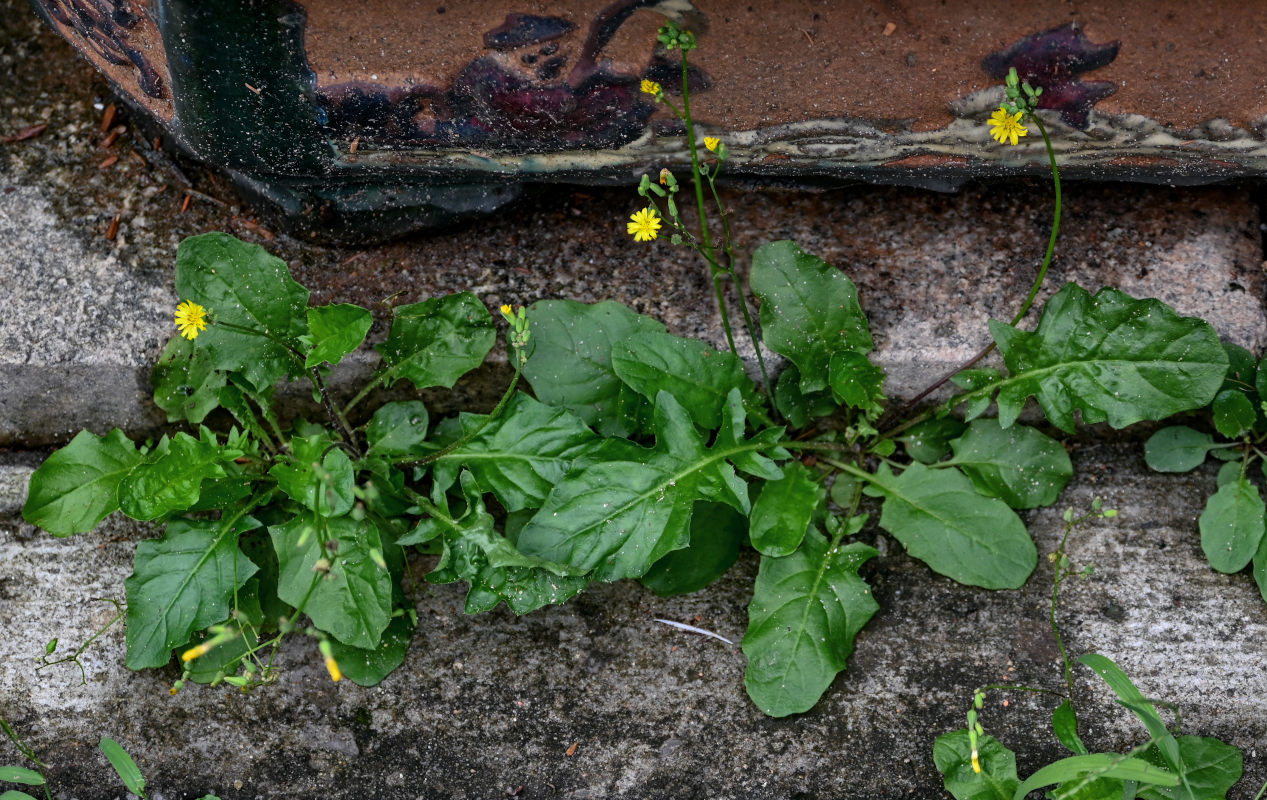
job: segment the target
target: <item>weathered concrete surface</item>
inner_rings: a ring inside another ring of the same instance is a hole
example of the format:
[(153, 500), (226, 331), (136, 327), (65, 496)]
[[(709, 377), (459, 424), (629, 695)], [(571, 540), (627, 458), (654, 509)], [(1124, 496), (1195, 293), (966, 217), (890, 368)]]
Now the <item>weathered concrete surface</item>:
[[(405, 665), (375, 689), (330, 683), (311, 642), (291, 639), (282, 649), (280, 682), (251, 693), (193, 686), (169, 697), (174, 668), (133, 674), (123, 667), (122, 631), (113, 628), (85, 653), (86, 686), (71, 664), (35, 672), (34, 661), (52, 635), (71, 649), (111, 618), (113, 607), (93, 598), (120, 597), (137, 541), (154, 529), (114, 519), (94, 533), (55, 541), (8, 516), (0, 521), (0, 593), (7, 606), (0, 634), (0, 711), (48, 761), (59, 797), (89, 800), (119, 796), (94, 745), (101, 736), (113, 736), (135, 755), (157, 798), (197, 797), (208, 790), (228, 799), (273, 797), (494, 798), (524, 787), (518, 796), (536, 798), (891, 798), (944, 796), (930, 754), (935, 735), (961, 726), (975, 686), (1001, 682), (1060, 688), (1059, 656), (1047, 624), (1051, 571), (1047, 559), (1022, 591), (990, 592), (962, 587), (930, 573), (874, 528), (863, 534), (884, 551), (865, 572), (883, 609), (860, 635), (851, 664), (813, 712), (780, 721), (763, 717), (742, 693), (743, 658), (737, 648), (655, 624), (656, 617), (693, 623), (739, 642), (756, 561), (746, 557), (720, 583), (697, 595), (663, 600), (629, 582), (595, 587), (570, 603), (517, 619), (503, 610), (477, 617), (463, 616), (460, 586), (422, 586), (415, 591), (421, 626)], [(1212, 468), (1191, 476), (1155, 475), (1143, 464), (1139, 442), (1085, 444), (1074, 453), (1077, 476), (1056, 507), (1029, 514), (1030, 529), (1044, 554), (1058, 545), (1062, 508), (1087, 509), (1094, 495), (1122, 512), (1117, 520), (1087, 524), (1074, 533), (1068, 550), (1076, 565), (1095, 565), (1091, 577), (1066, 582), (1058, 615), (1072, 654), (1095, 651), (1116, 659), (1147, 695), (1180, 706), (1184, 732), (1217, 736), (1246, 750), (1246, 777), (1229, 797), (1250, 798), (1267, 776), (1267, 608), (1249, 574), (1221, 575), (1205, 565), (1194, 520), (1215, 482)], [(1049, 729), (1052, 700), (1018, 693), (992, 695), (982, 719), (987, 729), (1017, 750), (1022, 776), (1062, 754)], [(1146, 739), (1142, 728), (1086, 669), (1076, 673), (1084, 736), (1092, 750), (1130, 747)]]
[[(353, 302), (374, 310), (380, 319), (371, 339), (385, 334), (386, 298), (396, 305), (451, 291), (472, 290), (491, 307), (557, 296), (589, 301), (614, 298), (666, 322), (672, 331), (725, 345), (705, 266), (690, 253), (661, 241), (638, 245), (625, 233), (625, 220), (640, 204), (632, 189), (551, 189), (508, 214), (424, 237), (372, 248), (321, 248), (274, 236), (244, 211), (226, 182), (187, 164), (176, 164), (130, 129), (107, 147), (97, 106), (111, 102), (105, 82), (15, 0), (0, 0), (0, 67), (14, 70), (14, 81), (0, 85), (0, 105), (8, 109), (0, 135), (43, 122), (49, 128), (31, 140), (0, 144), (0, 222), (8, 255), (0, 264), (0, 446), (62, 444), (83, 427), (101, 433), (117, 424), (136, 437), (159, 433), (164, 417), (150, 402), (148, 374), (172, 328), (174, 250), (181, 238), (210, 230), (227, 230), (279, 253), (318, 303)], [(969, 357), (987, 343), (986, 319), (1011, 317), (1034, 277), (1050, 229), (1051, 187), (1037, 182), (978, 187), (950, 197), (903, 189), (855, 189), (824, 193), (729, 195), (739, 253), (783, 237), (839, 266), (858, 283), (893, 397), (911, 397), (946, 368)], [(1091, 290), (1112, 284), (1139, 296), (1160, 296), (1183, 313), (1208, 318), (1222, 334), (1258, 352), (1267, 341), (1267, 317), (1258, 206), (1246, 188), (1187, 189), (1077, 184), (1067, 187), (1064, 230), (1046, 292), (1075, 279)], [(465, 397), (496, 398), (505, 384), (505, 370), (493, 369), (462, 389)], [(353, 391), (377, 356), (363, 350), (360, 360), (335, 377), (336, 391)], [(428, 397), (438, 411), (454, 407), (441, 394)], [(201, 195), (184, 204), (190, 182)], [(116, 218), (115, 239), (105, 237)]]

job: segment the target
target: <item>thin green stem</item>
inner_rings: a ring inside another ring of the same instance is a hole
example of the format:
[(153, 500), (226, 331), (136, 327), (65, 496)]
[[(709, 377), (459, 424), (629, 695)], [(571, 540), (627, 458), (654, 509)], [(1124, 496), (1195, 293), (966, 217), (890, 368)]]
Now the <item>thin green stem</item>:
[(361, 402), (389, 376), (394, 372), (395, 367), (391, 367), (387, 369), (377, 373), (368, 381), (356, 395), (343, 406), (341, 413), (345, 416), (357, 405)]
[(313, 382), (318, 391), (325, 409), (333, 424), (338, 427), (341, 433), (359, 459), (363, 454), (347, 422), (345, 416), (336, 409), (329, 395), (327, 388), (321, 375), (319, 367), (312, 367), (311, 372)]
[(421, 458), (392, 463), (396, 466), (422, 466), (433, 462), (441, 458), (466, 444), (476, 437), (488, 424), (500, 414), (515, 392), (521, 373), (517, 366), (511, 383), (496, 406), (473, 430), (446, 446)]
[[(1053, 258), (1061, 221), (1062, 209), (1062, 189), (1059, 171), (1053, 146), (1047, 131), (1037, 116), (1031, 114), (1030, 119), (1036, 124), (1044, 142), (1052, 175), (1055, 198), (1052, 226), (1046, 251), (1037, 276), (1024, 302), (1012, 319), (1010, 324), (1014, 327), (1025, 317), (1032, 305), (1044, 281)], [(902, 406), (904, 410), (917, 404), (960, 372), (973, 366), (992, 352), (997, 343), (991, 342), (973, 357), (940, 378)]]

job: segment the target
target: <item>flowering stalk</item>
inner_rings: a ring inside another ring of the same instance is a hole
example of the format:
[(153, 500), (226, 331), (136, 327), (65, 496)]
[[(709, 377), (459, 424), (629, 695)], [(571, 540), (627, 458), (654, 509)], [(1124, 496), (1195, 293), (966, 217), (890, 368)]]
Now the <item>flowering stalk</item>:
[[(673, 196), (677, 190), (676, 181), (668, 170), (662, 170), (660, 183), (669, 187), (667, 192), (644, 176), (638, 192), (650, 201), (648, 209), (632, 216), (628, 231), (639, 242), (656, 238), (656, 231), (648, 229), (649, 223), (646, 218), (656, 207), (652, 194), (665, 198), (668, 214), (663, 218), (671, 222), (674, 244), (685, 242), (703, 257), (709, 266), (717, 303), (728, 345), (734, 355), (738, 355), (722, 284), (723, 276), (735, 281), (745, 326), (753, 345), (763, 379), (763, 388), (773, 408), (774, 404), (759, 337), (743, 291), (736, 282), (730, 223), (715, 185), (716, 174), (728, 155), (726, 144), (718, 137), (704, 137), (704, 146), (718, 157), (714, 168), (702, 164), (690, 104), (689, 73), (689, 52), (698, 46), (694, 34), (669, 22), (659, 29), (658, 41), (668, 49), (681, 50), (682, 107), (678, 108), (665, 95), (662, 87), (654, 81), (643, 80), (641, 90), (668, 106), (685, 124), (699, 224), (699, 238), (682, 224)], [(725, 262), (723, 266), (708, 223), (704, 194), (705, 178), (720, 215), (723, 229)]]
[[(990, 118), (991, 136), (1000, 143), (1010, 141), (1014, 146), (1027, 132), (1021, 121), (1033, 122), (1042, 136), (1052, 176), (1054, 191), (1054, 205), (1053, 220), (1047, 248), (1038, 273), (1026, 298), (1009, 324), (1014, 327), (1023, 319), (1031, 307), (1044, 281), (1053, 258), (1059, 231), (1063, 204), (1061, 180), (1053, 146), (1044, 125), (1036, 114), (1038, 99), (1043, 90), (1019, 81), (1016, 69), (1012, 67), (1006, 80), (1007, 100)], [(996, 344), (992, 342), (971, 358), (927, 387), (904, 405), (903, 409), (911, 408), (963, 370), (971, 368), (995, 349)], [(927, 419), (928, 413), (913, 418), (897, 428), (886, 432), (882, 438), (889, 438)]]

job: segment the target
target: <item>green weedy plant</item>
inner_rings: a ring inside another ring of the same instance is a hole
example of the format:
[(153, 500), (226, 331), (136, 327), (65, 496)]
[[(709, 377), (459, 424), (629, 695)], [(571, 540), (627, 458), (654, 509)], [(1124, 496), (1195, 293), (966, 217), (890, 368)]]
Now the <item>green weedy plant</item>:
[(1236, 573), (1250, 566), (1262, 596), (1267, 601), (1267, 541), (1264, 503), (1253, 476), (1256, 461), (1260, 475), (1267, 478), (1267, 403), (1267, 358), (1259, 360), (1241, 346), (1223, 343), (1231, 365), (1222, 386), (1207, 409), (1211, 421), (1222, 441), (1209, 434), (1181, 424), (1158, 430), (1145, 444), (1145, 459), (1151, 468), (1160, 472), (1188, 472), (1204, 463), (1208, 455), (1225, 462), (1218, 473), (1216, 493), (1209, 498), (1199, 521), (1202, 547), (1211, 566), (1222, 573)]
[[(0, 783), (16, 783), (21, 785), (41, 787), (46, 800), (53, 800), (45, 772), (49, 766), (38, 758), (35, 752), (19, 738), (13, 728), (4, 720), (0, 718), (0, 728), (24, 757), (35, 765), (34, 769), (13, 765), (0, 766)], [(103, 737), (98, 746), (129, 792), (143, 800), (148, 800), (145, 791), (146, 782), (138, 766), (122, 746), (109, 737)], [(0, 794), (0, 800), (37, 800), (25, 791), (9, 789)], [(220, 800), (214, 794), (203, 795), (199, 800)]]
[[(1116, 510), (1104, 509), (1096, 498), (1091, 512), (1076, 518), (1072, 507), (1064, 513), (1065, 531), (1057, 550), (1050, 556), (1055, 566), (1049, 622), (1063, 662), (1063, 691), (1007, 684), (986, 686), (975, 691), (965, 728), (939, 736), (933, 747), (934, 762), (943, 776), (945, 788), (958, 800), (1021, 800), (1039, 789), (1054, 787), (1044, 795), (1055, 800), (1138, 798), (1145, 800), (1221, 800), (1243, 774), (1243, 753), (1216, 738), (1177, 734), (1181, 723), (1179, 708), (1166, 703), (1176, 716), (1172, 731), (1156, 708), (1157, 701), (1145, 697), (1121, 669), (1108, 658), (1091, 652), (1076, 659), (1105, 681), (1117, 697), (1118, 703), (1133, 712), (1143, 724), (1150, 738), (1126, 753), (1091, 753), (1079, 735), (1072, 666), (1056, 621), (1060, 585), (1073, 574), (1090, 575), (1091, 566), (1076, 573), (1066, 551), (1073, 528), (1091, 519), (1116, 517)], [(1055, 737), (1072, 755), (1038, 769), (1022, 782), (1018, 777), (1015, 753), (993, 737), (986, 734), (979, 718), (989, 691), (1036, 692), (1062, 698), (1051, 718)]]
[[(315, 637), (332, 675), (372, 685), (402, 662), (416, 623), (405, 579), (408, 547), (440, 556), (428, 581), (468, 583), (466, 609), (473, 614), (505, 603), (518, 614), (567, 600), (593, 581), (639, 580), (661, 595), (697, 591), (724, 574), (746, 543), (762, 554), (743, 644), (748, 694), (767, 715), (807, 711), (845, 667), (856, 636), (878, 607), (859, 571), (872, 556), (863, 495), (880, 501), (879, 526), (938, 574), (989, 590), (1020, 587), (1036, 567), (1036, 548), (1016, 510), (1052, 504), (1073, 472), (1060, 442), (1016, 419), (1032, 394), (1055, 427), (1072, 432), (1077, 417), (1118, 427), (1165, 417), (1210, 402), (1225, 378), (1227, 357), (1210, 325), (1110, 288), (1092, 294), (1070, 283), (1054, 295), (1032, 332), (1015, 328), (1033, 300), (1054, 248), (1055, 229), (1038, 280), (1015, 319), (989, 326), (1007, 371), (973, 369), (954, 376), (962, 391), (929, 411), (904, 419), (883, 394), (884, 371), (869, 359), (873, 341), (853, 283), (842, 272), (785, 240), (753, 252), (748, 287), (760, 303), (759, 324), (744, 311), (752, 341), (790, 362), (774, 383), (747, 376), (725, 317), (730, 353), (670, 334), (661, 323), (613, 302), (539, 301), (527, 309), (501, 308), (514, 378), (494, 410), (433, 421), (421, 400), (396, 400), (365, 413), (360, 407), (375, 386), (449, 387), (483, 362), (498, 337), (493, 315), (468, 292), (396, 307), (374, 380), (347, 404), (337, 404), (325, 385), (330, 370), (364, 341), (371, 312), (347, 304), (312, 307), (280, 259), (222, 233), (192, 237), (177, 251), (178, 336), (172, 339), (154, 371), (155, 403), (192, 428), (140, 446), (117, 430), (101, 436), (83, 432), (33, 474), (24, 517), (59, 537), (90, 530), (113, 511), (165, 525), (164, 536), (138, 545), (134, 575), (126, 581), (128, 667), (162, 667), (181, 649), (186, 679), (251, 687), (273, 679), (272, 654), (289, 632)], [(681, 112), (688, 124), (695, 194), (704, 231), (692, 235), (668, 204), (677, 239), (705, 255), (718, 290), (737, 277), (728, 234), (716, 245), (707, 235), (703, 185), (710, 191), (727, 151), (717, 137), (704, 140), (716, 164), (701, 163), (684, 82)], [(282, 425), (273, 407), (278, 381), (308, 379), (325, 419)], [(673, 201), (671, 175), (641, 186), (650, 203), (628, 226), (637, 239), (653, 240), (662, 223), (654, 198)], [(1011, 78), (1008, 91), (1019, 109), (992, 121), (997, 139), (1020, 137), (1037, 93)], [(695, 38), (667, 25), (660, 43), (687, 54)], [(204, 424), (216, 408), (231, 414), (236, 426), (218, 432)], [(981, 416), (995, 401), (998, 419)], [(517, 390), (522, 374), (533, 394)], [(966, 420), (948, 416), (964, 405)]]

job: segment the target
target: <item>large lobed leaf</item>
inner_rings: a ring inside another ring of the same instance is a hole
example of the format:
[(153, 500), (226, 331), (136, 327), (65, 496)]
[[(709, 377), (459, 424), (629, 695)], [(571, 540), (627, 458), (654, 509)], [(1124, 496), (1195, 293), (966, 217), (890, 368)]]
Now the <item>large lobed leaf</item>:
[(1208, 404), (1222, 384), (1229, 360), (1214, 330), (1202, 320), (1182, 317), (1156, 299), (1137, 300), (1114, 288), (1103, 288), (1094, 296), (1071, 282), (1048, 301), (1035, 332), (1021, 331), (993, 320), (989, 326), (1011, 375), (998, 384), (999, 423), (1006, 428), (1015, 422), (1029, 396), (1034, 395), (1050, 421), (1067, 432), (1074, 431), (1076, 410), (1086, 423), (1107, 422), (1116, 429), (1144, 420), (1155, 420)]
[[(392, 608), (392, 581), (389, 571), (381, 564), (383, 544), (377, 527), (367, 520), (357, 520), (350, 516), (324, 518), (305, 513), (281, 525), (270, 526), (269, 531), (279, 563), (278, 595), (282, 600), (306, 613), (316, 626), (345, 644), (363, 649), (376, 648), (391, 618)], [(324, 574), (313, 570), (322, 557), (329, 562), (329, 572)]]
[(399, 307), (395, 310), (388, 338), (376, 347), (386, 364), (385, 382), (388, 386), (400, 379), (407, 379), (418, 389), (440, 386), (450, 389), (461, 376), (481, 365), (496, 341), (496, 328), (486, 307), (470, 292), (461, 292)]
[[(692, 509), (697, 500), (719, 500), (746, 514), (750, 509), (746, 484), (727, 460), (733, 457), (753, 469), (765, 468), (760, 462), (742, 458), (767, 445), (762, 441), (736, 442), (720, 435), (713, 449), (706, 448), (685, 409), (666, 391), (659, 392), (654, 413), (656, 447), (652, 452), (638, 448), (637, 460), (613, 460), (587, 464), (570, 472), (551, 492), (540, 509), (521, 531), (517, 545), (523, 553), (594, 572), (594, 579), (607, 581), (640, 577), (665, 554), (687, 546)], [(732, 414), (743, 409), (735, 389), (727, 402)]]
[(151, 374), (151, 382), (154, 388), (154, 403), (167, 413), (167, 422), (186, 420), (195, 424), (201, 423), (210, 412), (220, 405), (220, 394), (227, 381), (227, 374), (222, 370), (215, 369), (207, 350), (197, 347), (195, 342), (180, 336), (171, 338)]
[(760, 317), (763, 340), (770, 349), (787, 357), (799, 369), (801, 393), (817, 392), (828, 387), (829, 363), (834, 352), (845, 351), (867, 354), (873, 347), (867, 320), (858, 302), (856, 286), (842, 272), (826, 262), (801, 250), (794, 242), (785, 240), (764, 244), (753, 253), (750, 281), (751, 290), (761, 300)]
[(744, 683), (751, 699), (766, 714), (777, 717), (803, 712), (812, 707), (847, 663), (856, 635), (879, 608), (866, 584), (857, 574), (859, 568), (878, 551), (858, 542), (828, 550), (829, 541), (815, 529), (807, 532), (802, 547), (792, 554), (778, 558), (763, 556), (749, 609), (749, 625), (741, 646), (748, 660)]
[(995, 419), (975, 419), (963, 434), (949, 443), (955, 455), (944, 465), (953, 465), (963, 471), (981, 494), (1001, 499), (1014, 509), (1027, 509), (1053, 504), (1073, 474), (1073, 468), (1067, 452), (1059, 442), (1031, 427), (1018, 424), (1004, 430)]
[(120, 484), (130, 471), (144, 459), (134, 444), (120, 429), (115, 429), (105, 436), (99, 437), (87, 431), (81, 431), (64, 447), (54, 452), (32, 475), (22, 513), (24, 519), (56, 536), (63, 536), (90, 531), (107, 516), (119, 508), (118, 491)]
[(363, 341), (373, 322), (371, 313), (366, 309), (350, 304), (333, 304), (307, 309), (307, 316), (309, 334), (300, 338), (303, 344), (312, 348), (306, 353), (305, 367), (310, 369), (328, 363), (332, 366), (337, 365), (343, 357), (357, 349)]
[(446, 488), (453, 483), (460, 469), (469, 469), (481, 486), (492, 492), (509, 512), (539, 507), (555, 484), (560, 483), (575, 458), (598, 439), (578, 417), (565, 409), (548, 406), (522, 393), (517, 393), (498, 416), (490, 421), (487, 415), (464, 413), (458, 418), (462, 436), (474, 434), (471, 439), (438, 459), (434, 465), (435, 482)]
[[(183, 240), (177, 250), (176, 290), (181, 298), (201, 304), (211, 312), (214, 322), (194, 342), (214, 368), (241, 373), (257, 391), (264, 391), (283, 376), (295, 373), (302, 365), (287, 348), (295, 346), (307, 331), (305, 313), (309, 291), (293, 280), (284, 261), (257, 245), (244, 242), (224, 233), (208, 233)], [(258, 332), (248, 333), (218, 323), (226, 323)]]
[(667, 391), (686, 409), (700, 428), (711, 430), (720, 426), (727, 396), (732, 388), (738, 388), (748, 395), (756, 388), (744, 372), (742, 362), (732, 353), (715, 351), (703, 342), (658, 332), (642, 332), (631, 338), (613, 343), (612, 366), (615, 373), (624, 383), (649, 400), (654, 400), (659, 391)]
[(438, 508), (431, 521), (441, 537), (443, 548), (441, 559), (427, 579), (435, 584), (465, 580), (469, 586), (465, 607), (467, 613), (479, 613), (493, 609), (503, 601), (517, 614), (525, 614), (549, 604), (561, 603), (583, 590), (590, 580), (583, 573), (560, 564), (520, 553), (511, 542), (495, 530), (492, 516), (487, 511), (481, 497), (481, 488), (470, 472), (462, 472), (460, 486), (467, 505), (466, 511), (458, 518), (449, 517), (447, 508)]
[(223, 464), (241, 455), (243, 451), (219, 446), (214, 433), (203, 427), (202, 438), (197, 439), (181, 431), (169, 440), (164, 439), (151, 455), (151, 460), (135, 467), (119, 484), (119, 501), (121, 510), (133, 519), (153, 520), (171, 513), (190, 509), (199, 501), (203, 482), (227, 477)]
[(172, 649), (189, 641), (194, 631), (222, 621), (228, 616), (233, 593), (257, 571), (257, 566), (238, 550), (238, 531), (217, 521), (176, 519), (168, 523), (162, 539), (142, 541), (137, 547), (133, 573), (125, 582), (127, 605), (126, 628), (127, 666), (133, 670), (164, 666), (170, 659)]
[(605, 436), (628, 436), (642, 431), (650, 417), (651, 403), (617, 375), (613, 362), (613, 349), (618, 343), (646, 334), (663, 334), (666, 330), (660, 322), (634, 312), (617, 302), (607, 301), (589, 305), (569, 300), (548, 300), (534, 303), (530, 309), (531, 335), (528, 360), (523, 372), (539, 400), (548, 405), (566, 408)]
[(1036, 548), (1024, 525), (1015, 512), (1000, 500), (981, 496), (963, 474), (954, 469), (933, 469), (913, 462), (899, 475), (895, 475), (885, 466), (868, 479), (885, 497), (879, 524), (902, 543), (911, 555), (923, 561), (935, 571), (961, 583), (990, 589), (1017, 588), (1023, 585), (1037, 564)]

